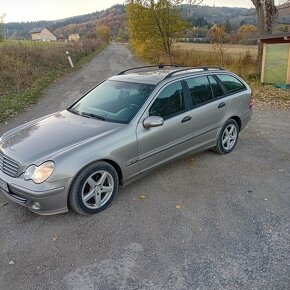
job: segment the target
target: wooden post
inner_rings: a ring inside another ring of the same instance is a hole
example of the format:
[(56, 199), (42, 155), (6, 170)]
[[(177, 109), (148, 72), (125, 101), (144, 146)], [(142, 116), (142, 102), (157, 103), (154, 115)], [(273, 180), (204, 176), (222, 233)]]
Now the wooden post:
[(286, 78), (286, 86), (288, 84), (289, 86), (290, 82), (290, 44), (289, 42), (289, 46), (288, 61), (287, 75)]
[(262, 46), (262, 51), (261, 66), (261, 83), (264, 83), (265, 66), (266, 56), (266, 49), (267, 47), (265, 43), (261, 44)]

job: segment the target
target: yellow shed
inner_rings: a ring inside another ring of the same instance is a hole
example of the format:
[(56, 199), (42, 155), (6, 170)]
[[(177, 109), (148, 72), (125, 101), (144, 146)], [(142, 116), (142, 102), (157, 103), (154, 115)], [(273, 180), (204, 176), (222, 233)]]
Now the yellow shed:
[(259, 40), (263, 45), (263, 51), (261, 71), (261, 82), (269, 84), (283, 84), (290, 85), (290, 33), (283, 33), (283, 34), (268, 36)]

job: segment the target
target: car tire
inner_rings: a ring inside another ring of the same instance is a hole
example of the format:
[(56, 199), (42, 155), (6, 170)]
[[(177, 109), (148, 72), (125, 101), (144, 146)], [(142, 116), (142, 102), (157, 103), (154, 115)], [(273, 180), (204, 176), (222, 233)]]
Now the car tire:
[(119, 181), (117, 173), (113, 166), (106, 162), (98, 162), (90, 164), (86, 167), (78, 174), (74, 180), (70, 189), (69, 196), (68, 200), (70, 208), (76, 212), (83, 215), (89, 215), (98, 213), (102, 211), (108, 207), (112, 201), (118, 190)]
[(218, 138), (216, 147), (214, 148), (216, 152), (222, 155), (227, 154), (233, 151), (236, 146), (238, 140), (239, 134), (239, 127), (237, 123), (234, 119), (230, 119), (226, 121), (221, 130)]

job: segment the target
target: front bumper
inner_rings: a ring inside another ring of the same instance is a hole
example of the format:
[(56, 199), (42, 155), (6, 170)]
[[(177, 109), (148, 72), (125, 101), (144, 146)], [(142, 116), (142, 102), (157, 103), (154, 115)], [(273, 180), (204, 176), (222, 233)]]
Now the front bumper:
[(27, 208), (33, 212), (42, 215), (49, 215), (61, 213), (68, 211), (67, 201), (68, 193), (69, 185), (70, 187), (71, 178), (66, 179), (59, 181), (51, 183), (47, 182), (40, 184), (36, 184), (32, 181), (26, 181), (19, 178), (13, 178), (8, 176), (1, 171), (0, 172), (0, 179), (7, 183), (8, 191), (0, 188), (0, 192), (1, 192), (10, 200)]

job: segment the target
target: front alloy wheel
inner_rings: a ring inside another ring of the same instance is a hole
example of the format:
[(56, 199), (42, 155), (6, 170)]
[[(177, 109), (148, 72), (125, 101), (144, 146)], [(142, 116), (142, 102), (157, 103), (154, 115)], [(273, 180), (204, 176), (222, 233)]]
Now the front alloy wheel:
[(87, 208), (96, 209), (100, 208), (107, 203), (111, 196), (113, 192), (114, 186), (114, 180), (112, 176), (109, 172), (102, 170), (94, 173), (85, 181), (83, 186), (81, 195), (82, 201)]
[(97, 213), (105, 209), (112, 201), (118, 189), (119, 182), (117, 173), (113, 166), (105, 162), (97, 162), (88, 166), (81, 171), (74, 180), (70, 190), (69, 197), (69, 204), (72, 209), (77, 212), (84, 215), (93, 214)]

